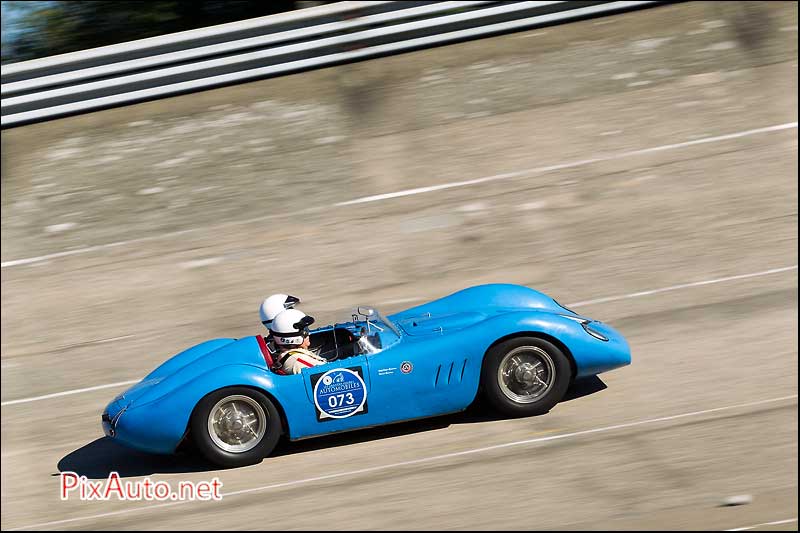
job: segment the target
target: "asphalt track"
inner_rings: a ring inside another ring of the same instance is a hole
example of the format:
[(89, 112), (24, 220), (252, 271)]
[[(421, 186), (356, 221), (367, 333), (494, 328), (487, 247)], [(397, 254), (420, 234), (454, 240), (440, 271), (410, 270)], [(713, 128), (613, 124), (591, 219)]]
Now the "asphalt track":
[[(302, 221), (292, 213), (273, 216), (286, 222), (286, 232), (264, 237), (264, 220), (253, 217), (56, 257), (54, 249), (28, 256), (3, 257), (2, 529), (650, 529), (797, 529), (797, 63), (796, 59), (742, 70), (737, 76), (672, 81), (668, 84), (477, 120), (499, 155), (455, 180), (414, 174), (403, 187), (351, 188), (334, 198), (308, 197)], [(305, 310), (326, 322), (350, 305), (368, 301), (389, 312), (477, 283), (503, 281), (534, 286), (621, 330), (633, 349), (633, 365), (578, 384), (548, 415), (527, 419), (499, 420), (479, 404), (462, 414), (282, 445), (275, 456), (248, 468), (217, 471), (189, 458), (156, 457), (124, 450), (102, 439), (98, 414), (127, 381), (138, 379), (169, 354), (208, 337), (254, 334), (258, 299), (274, 285), (262, 280), (266, 269), (274, 279), (293, 279), (289, 289), (305, 298)], [(100, 480), (114, 469), (127, 479), (223, 481), (221, 502), (84, 502), (59, 499), (57, 473), (67, 469)], [(302, 251), (291, 261), (276, 259), (274, 250), (299, 241)], [(323, 206), (379, 195), (387, 196), (332, 210)], [(750, 495), (749, 505), (724, 506), (727, 497)], [(546, 140), (529, 126), (550, 123)], [(301, 256), (309, 279), (294, 279)], [(528, 144), (541, 147), (534, 156), (526, 153)], [(23, 264), (5, 264), (23, 258), (41, 257)]]

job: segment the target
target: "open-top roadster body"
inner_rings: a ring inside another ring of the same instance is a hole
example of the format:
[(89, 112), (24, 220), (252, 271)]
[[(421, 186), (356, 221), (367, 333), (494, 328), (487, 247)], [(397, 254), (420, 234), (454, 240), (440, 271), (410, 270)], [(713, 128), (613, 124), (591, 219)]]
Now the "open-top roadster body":
[(185, 439), (190, 439), (209, 460), (227, 467), (258, 462), (272, 451), (283, 433), (292, 440), (456, 412), (468, 408), (481, 390), (491, 405), (506, 416), (528, 416), (546, 413), (562, 398), (572, 380), (628, 365), (632, 359), (626, 339), (608, 325), (580, 316), (544, 294), (526, 287), (504, 283), (472, 287), (386, 317), (371, 307), (359, 306), (348, 321), (311, 330), (311, 348), (330, 362), (289, 376), (272, 371), (272, 356), (263, 336), (210, 339), (170, 358), (135, 385), (114, 399), (101, 416), (105, 434), (128, 446), (155, 453), (173, 453)]

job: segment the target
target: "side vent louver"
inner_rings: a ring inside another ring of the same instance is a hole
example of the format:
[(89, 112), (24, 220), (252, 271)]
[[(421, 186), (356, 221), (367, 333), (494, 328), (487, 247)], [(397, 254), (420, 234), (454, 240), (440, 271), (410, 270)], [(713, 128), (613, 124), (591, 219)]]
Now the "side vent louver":
[(446, 376), (443, 370), (443, 365), (437, 365), (436, 374), (434, 380), (434, 387), (443, 386), (454, 384), (459, 384), (463, 382), (465, 371), (466, 371), (467, 359), (464, 359), (460, 365), (460, 369), (456, 366), (456, 362), (454, 360), (445, 366)]

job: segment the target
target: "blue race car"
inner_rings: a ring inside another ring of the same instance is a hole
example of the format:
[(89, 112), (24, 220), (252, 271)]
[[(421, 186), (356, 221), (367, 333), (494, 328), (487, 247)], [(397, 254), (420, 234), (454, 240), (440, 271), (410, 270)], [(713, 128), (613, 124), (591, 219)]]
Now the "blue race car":
[(272, 451), (283, 433), (291, 440), (463, 411), (474, 401), (480, 390), (492, 406), (506, 416), (531, 416), (547, 412), (561, 400), (573, 379), (593, 375), (630, 364), (630, 349), (624, 337), (609, 326), (574, 313), (541, 292), (519, 285), (493, 284), (468, 288), (434, 301), (385, 317), (372, 307), (358, 307), (348, 321), (311, 330), (311, 347), (329, 362), (303, 370), (301, 374), (279, 375), (273, 371), (271, 353), (263, 336), (211, 339), (175, 355), (110, 403), (102, 415), (104, 434), (128, 446), (153, 453), (173, 453), (184, 440), (193, 442), (208, 460), (223, 466), (239, 466), (258, 462)]

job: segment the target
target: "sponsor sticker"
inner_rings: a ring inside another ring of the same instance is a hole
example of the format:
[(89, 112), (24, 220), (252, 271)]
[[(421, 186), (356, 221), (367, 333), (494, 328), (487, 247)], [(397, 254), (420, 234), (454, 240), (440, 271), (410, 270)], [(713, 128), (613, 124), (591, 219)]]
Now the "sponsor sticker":
[(323, 373), (314, 374), (310, 376), (313, 392), (314, 403), (316, 408), (317, 420), (322, 421), (345, 418), (356, 415), (367, 413), (367, 391), (363, 376), (361, 367), (351, 367), (334, 369)]
[(400, 367), (401, 372), (405, 374), (412, 372), (413, 368), (413, 367), (412, 363), (408, 361), (403, 361)]

